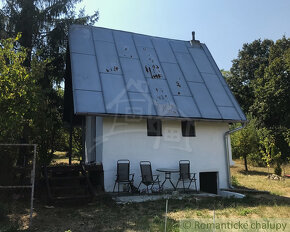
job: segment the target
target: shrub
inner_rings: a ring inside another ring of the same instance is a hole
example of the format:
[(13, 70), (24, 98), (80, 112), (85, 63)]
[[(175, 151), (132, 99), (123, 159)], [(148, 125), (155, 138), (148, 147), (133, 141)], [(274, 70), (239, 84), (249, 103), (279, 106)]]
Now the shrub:
[(248, 160), (251, 165), (257, 167), (266, 167), (267, 164), (266, 163), (262, 158), (261, 154), (259, 153), (252, 153), (248, 155)]
[(1, 203), (0, 204), (0, 222), (5, 221), (7, 218), (7, 212), (8, 214), (7, 206)]
[[(257, 120), (250, 115), (246, 115), (249, 120), (249, 122), (245, 128), (234, 133), (231, 137), (232, 150), (232, 154), (234, 158), (243, 158), (245, 161), (245, 168), (247, 171), (247, 156), (250, 154), (255, 154), (259, 153), (259, 139), (257, 131)], [(234, 125), (235, 128), (238, 125)]]
[(239, 183), (237, 178), (234, 176), (233, 175), (231, 181), (233, 186), (236, 187), (240, 185), (240, 183)]
[(2, 228), (1, 229), (0, 231), (3, 232), (19, 232), (19, 226), (14, 224), (10, 224), (8, 225), (7, 225)]
[(15, 176), (12, 169), (15, 165), (17, 161), (17, 157), (16, 154), (17, 150), (14, 149), (9, 147), (0, 147), (0, 185), (13, 185), (14, 177)]
[(282, 169), (280, 164), (277, 164), (274, 169), (274, 173), (279, 176), (281, 176), (282, 172)]

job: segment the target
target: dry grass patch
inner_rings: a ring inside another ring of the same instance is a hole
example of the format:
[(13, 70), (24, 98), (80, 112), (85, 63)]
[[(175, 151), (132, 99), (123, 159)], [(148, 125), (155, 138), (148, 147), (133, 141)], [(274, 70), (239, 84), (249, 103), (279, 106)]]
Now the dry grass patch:
[[(66, 164), (68, 165), (69, 163), (69, 159), (67, 155), (67, 152), (63, 152), (58, 151), (54, 152), (53, 157), (53, 161), (52, 159), (51, 165), (55, 165)], [(75, 157), (72, 157), (72, 164), (79, 164), (80, 161), (79, 158)]]
[[(235, 160), (235, 166), (231, 168), (231, 173), (237, 181), (239, 187), (241, 187), (263, 191), (268, 191), (276, 195), (281, 196), (290, 197), (290, 179), (286, 178), (281, 180), (271, 180), (267, 178), (268, 174), (268, 169), (264, 167), (258, 167), (248, 166), (249, 171), (245, 173), (243, 162), (240, 160)], [(290, 165), (286, 165), (284, 169), (286, 173), (290, 173)], [(274, 169), (270, 167), (270, 174), (274, 173)]]

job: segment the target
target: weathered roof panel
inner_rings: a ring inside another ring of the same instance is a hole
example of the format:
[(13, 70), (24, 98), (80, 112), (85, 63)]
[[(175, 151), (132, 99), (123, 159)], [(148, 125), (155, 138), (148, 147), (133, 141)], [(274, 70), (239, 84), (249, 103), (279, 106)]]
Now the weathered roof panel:
[(132, 107), (133, 114), (138, 115), (156, 115), (156, 112), (150, 94), (146, 93), (142, 93), (128, 92), (129, 94), (129, 96)]
[(174, 96), (174, 99), (176, 103), (179, 107), (178, 110), (181, 117), (190, 118), (201, 118), (201, 115), (192, 97), (182, 96)]
[(191, 47), (193, 48), (189, 48), (190, 53), (192, 56), (197, 66), (200, 71), (200, 72), (209, 73), (215, 74), (215, 73), (205, 53), (201, 47)]
[(144, 76), (140, 62), (138, 59), (120, 58), (120, 62), (122, 67), (125, 80), (126, 84), (126, 87), (127, 91), (145, 93), (149, 92), (147, 83)]
[(151, 38), (148, 36), (136, 34), (133, 34), (134, 39), (136, 47), (137, 46), (138, 48), (138, 46), (150, 48), (153, 48), (153, 45), (151, 41)]
[(76, 25), (70, 28), (70, 52), (72, 52), (84, 54), (95, 55), (94, 50), (94, 46), (92, 38), (91, 30), (89, 28), (77, 25)]
[(176, 52), (175, 54), (181, 69), (187, 81), (199, 82), (203, 82), (203, 80), (198, 70), (189, 53), (182, 53)]
[(115, 42), (116, 44), (119, 56), (122, 57), (133, 58), (138, 59), (138, 55), (135, 47), (134, 42), (132, 38), (132, 34), (124, 32), (114, 31)]
[(113, 43), (101, 41), (94, 41), (95, 43), (95, 47), (96, 55), (100, 72), (103, 73), (121, 74), (121, 67), (119, 63), (119, 59), (116, 50), (115, 44)]
[(92, 28), (93, 40), (97, 40), (102, 41), (114, 43), (113, 34), (112, 35), (112, 30), (103, 28), (94, 27)]
[(89, 113), (100, 114), (105, 112), (102, 93), (101, 92), (82, 90), (74, 90), (74, 104), (76, 112)]
[(101, 79), (103, 90), (104, 96), (104, 100), (107, 113), (116, 114), (132, 114), (130, 104), (122, 75), (108, 74), (101, 73)]
[(172, 94), (178, 96), (180, 95), (185, 96), (191, 96), (191, 94), (188, 87), (186, 82), (181, 71), (178, 65), (173, 63), (162, 63), (162, 67), (163, 69), (172, 93)]
[(102, 91), (100, 83), (99, 72), (97, 66), (96, 57), (91, 55), (73, 53), (71, 54), (72, 72), (73, 77), (74, 75), (73, 83), (73, 87), (76, 89), (90, 90), (97, 91)]
[(149, 87), (153, 101), (154, 104), (157, 112), (157, 115), (162, 116), (173, 116), (177, 117), (178, 115), (178, 111), (176, 106), (172, 95), (170, 91), (166, 80), (158, 79), (149, 79), (148, 81)]
[(228, 86), (225, 86), (225, 89), (228, 94), (228, 95), (232, 101), (235, 107), (235, 108), (239, 114), (239, 116), (241, 119), (241, 121), (245, 121), (247, 120), (245, 115), (239, 105), (235, 98), (231, 92)]
[(202, 75), (206, 85), (213, 98), (213, 99), (217, 106), (233, 106), (233, 105), (228, 96), (223, 86), (216, 75), (215, 74), (211, 74), (203, 73)]
[(184, 42), (185, 41), (176, 41), (172, 40), (174, 41), (170, 41), (170, 45), (171, 45), (173, 51), (176, 52), (188, 53), (187, 47), (186, 46)]
[(154, 79), (165, 79), (165, 77), (162, 71), (162, 69), (159, 61), (154, 49), (152, 48), (141, 47), (137, 47), (143, 70), (146, 77)]
[(202, 116), (202, 117), (207, 118), (221, 119), (221, 116), (209, 92), (204, 83), (196, 83), (190, 82), (189, 85), (194, 98), (196, 101)]
[(225, 89), (235, 108), (235, 109), (238, 113), (241, 120), (241, 121), (245, 121), (247, 120), (245, 115), (241, 109), (239, 105), (239, 104), (230, 90), (228, 86), (217, 65), (209, 51), (205, 44), (203, 44), (201, 45), (208, 57), (210, 62), (211, 62), (212, 66), (214, 69), (221, 82)]
[(193, 118), (211, 120), (245, 121), (246, 118), (236, 100), (229, 89), (210, 53), (205, 45), (197, 42), (192, 44), (188, 41), (160, 38), (98, 27), (74, 25), (69, 30), (69, 45), (70, 51), (74, 104), (75, 114), (114, 115), (133, 115), (184, 118)]
[(165, 62), (176, 63), (176, 60), (169, 44), (167, 39), (154, 38), (153, 40), (153, 44), (158, 56), (160, 62)]
[(225, 107), (221, 106), (217, 108), (219, 109), (219, 111), (221, 114), (224, 120), (225, 119), (232, 119), (239, 120), (240, 117), (234, 107)]

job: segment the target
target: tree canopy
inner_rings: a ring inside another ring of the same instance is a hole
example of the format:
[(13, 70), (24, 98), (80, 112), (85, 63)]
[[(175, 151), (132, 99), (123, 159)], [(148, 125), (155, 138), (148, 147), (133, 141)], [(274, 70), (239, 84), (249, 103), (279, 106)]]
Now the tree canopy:
[(26, 49), (20, 46), (19, 43), (20, 33), (15, 39), (11, 38), (0, 41), (0, 106), (1, 112), (0, 116), (1, 140), (8, 139), (7, 143), (19, 139), (21, 130), (23, 129), (25, 123), (29, 123), (29, 119), (33, 110), (33, 96), (31, 93), (37, 92), (36, 80), (33, 79), (29, 71), (23, 65), (27, 55)]
[(100, 13), (96, 12), (92, 15), (86, 15), (84, 8), (77, 12), (75, 6), (82, 0), (3, 0), (3, 6), (0, 10), (0, 34), (2, 39), (1, 62), (0, 72), (1, 74), (1, 88), (0, 111), (5, 113), (1, 114), (0, 128), (1, 132), (0, 140), (2, 142), (31, 143), (35, 143), (39, 144), (40, 161), (47, 163), (51, 160), (53, 152), (57, 149), (63, 149), (65, 145), (61, 148), (59, 146), (65, 139), (66, 133), (62, 119), (63, 111), (63, 84), (65, 73), (65, 61), (68, 31), (69, 25), (74, 23), (81, 24), (94, 24), (98, 19)]
[(242, 50), (239, 51), (237, 58), (232, 61), (232, 68), (230, 69), (231, 77), (227, 79), (227, 81), (241, 106), (244, 111), (248, 112), (251, 105), (253, 104), (255, 96), (254, 95), (253, 82), (255, 79), (255, 72), (261, 67), (267, 66), (269, 61), (268, 60), (269, 58), (270, 48), (273, 44), (273, 41), (269, 40), (263, 40), (265, 41), (260, 40), (256, 40), (249, 44), (244, 44)]
[[(233, 59), (233, 64), (230, 72), (223, 72), (224, 75), (231, 89), (237, 98), (245, 113), (250, 113), (253, 117), (255, 121), (255, 130), (260, 130), (260, 145), (267, 144), (271, 140), (272, 151), (272, 155), (276, 159), (272, 159), (277, 163), (285, 162), (289, 159), (290, 153), (289, 141), (290, 127), (290, 39), (285, 36), (275, 42), (268, 40), (256, 40), (249, 44), (244, 44), (242, 50), (239, 51), (237, 59)], [(260, 146), (261, 153), (266, 154), (269, 149), (264, 146), (264, 148)], [(248, 131), (248, 136), (252, 134), (252, 123)], [(245, 150), (241, 155), (245, 158), (245, 153), (250, 154)]]

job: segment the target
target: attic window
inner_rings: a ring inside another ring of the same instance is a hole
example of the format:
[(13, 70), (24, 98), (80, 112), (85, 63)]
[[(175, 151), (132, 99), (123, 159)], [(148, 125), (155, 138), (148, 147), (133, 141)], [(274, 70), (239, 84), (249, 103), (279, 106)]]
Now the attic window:
[(147, 122), (147, 136), (162, 136), (162, 124), (160, 119), (148, 119)]
[(182, 136), (185, 137), (194, 137), (196, 136), (195, 131), (195, 122), (193, 121), (181, 121), (182, 132)]

